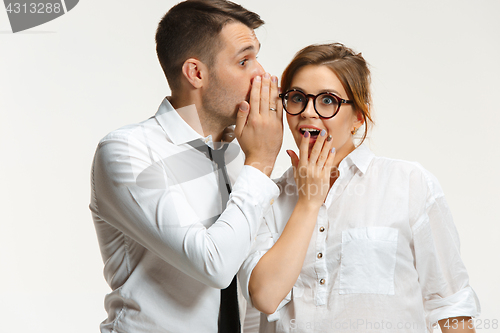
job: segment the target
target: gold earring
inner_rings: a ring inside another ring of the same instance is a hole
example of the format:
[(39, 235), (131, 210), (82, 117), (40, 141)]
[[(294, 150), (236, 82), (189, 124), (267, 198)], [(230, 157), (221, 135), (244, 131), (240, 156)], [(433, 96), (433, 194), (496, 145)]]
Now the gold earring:
[(352, 135), (355, 135), (358, 129), (355, 127), (354, 128), (351, 132)]

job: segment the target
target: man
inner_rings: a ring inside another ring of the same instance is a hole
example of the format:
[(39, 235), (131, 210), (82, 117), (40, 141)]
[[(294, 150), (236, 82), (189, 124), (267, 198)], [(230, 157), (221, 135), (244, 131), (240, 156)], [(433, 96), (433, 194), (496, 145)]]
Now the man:
[[(229, 1), (188, 0), (173, 7), (159, 23), (156, 38), (158, 56), (173, 94), (164, 100), (155, 116), (141, 123), (124, 127), (109, 134), (99, 143), (92, 168), (92, 196), (90, 205), (104, 263), (104, 275), (113, 291), (105, 297), (105, 307), (109, 317), (101, 324), (101, 332), (221, 332), (238, 332), (239, 328), (225, 326), (230, 318), (221, 316), (228, 307), (226, 299), (234, 299), (234, 288), (229, 298), (221, 289), (234, 285), (234, 277), (249, 250), (264, 215), (280, 191), (269, 177), (282, 141), (282, 111), (277, 105), (277, 78), (265, 73), (256, 58), (260, 45), (253, 31), (264, 23), (257, 15)], [(234, 132), (245, 155), (245, 162), (237, 144), (231, 143), (220, 148), (220, 141), (231, 141), (231, 126), (235, 124)], [(232, 192), (228, 202), (225, 184)]]

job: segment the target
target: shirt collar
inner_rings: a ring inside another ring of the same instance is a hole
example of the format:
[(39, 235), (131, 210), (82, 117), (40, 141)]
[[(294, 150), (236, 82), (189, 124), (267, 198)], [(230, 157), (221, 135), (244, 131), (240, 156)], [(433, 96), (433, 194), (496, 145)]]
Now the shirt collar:
[(208, 144), (213, 142), (211, 135), (204, 137), (198, 133), (188, 124), (182, 119), (178, 113), (170, 103), (166, 97), (159, 107), (155, 117), (174, 145), (180, 145), (194, 140), (199, 139)]
[(349, 169), (354, 165), (363, 175), (367, 170), (374, 156), (374, 155), (371, 151), (366, 145), (362, 144), (353, 151), (343, 159), (339, 166), (340, 173), (345, 170)]

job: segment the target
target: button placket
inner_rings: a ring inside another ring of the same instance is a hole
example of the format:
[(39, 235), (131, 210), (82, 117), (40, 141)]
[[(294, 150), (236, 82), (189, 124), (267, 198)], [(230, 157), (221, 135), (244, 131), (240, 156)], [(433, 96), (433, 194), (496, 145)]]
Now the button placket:
[[(326, 252), (326, 239), (327, 237), (326, 228), (324, 227), (325, 223), (328, 223), (327, 216), (327, 210), (325, 204), (323, 204), (320, 209), (318, 216), (317, 223), (315, 249), (314, 247), (315, 255), (314, 259), (315, 261), (315, 268), (317, 280), (318, 282), (315, 294), (315, 301), (316, 305), (321, 305), (325, 304), (327, 297), (327, 289), (326, 280), (328, 277), (328, 273), (326, 265), (326, 261), (324, 257)], [(319, 282), (323, 280), (323, 283)]]

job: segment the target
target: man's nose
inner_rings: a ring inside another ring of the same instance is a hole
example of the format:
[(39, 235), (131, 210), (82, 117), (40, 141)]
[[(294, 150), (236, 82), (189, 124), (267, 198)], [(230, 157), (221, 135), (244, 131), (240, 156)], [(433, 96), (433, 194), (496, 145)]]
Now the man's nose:
[(265, 71), (262, 65), (257, 61), (257, 65), (256, 72), (254, 76), (254, 77), (257, 76), (261, 76), (265, 74)]

